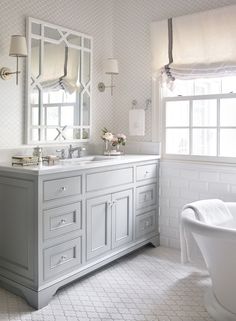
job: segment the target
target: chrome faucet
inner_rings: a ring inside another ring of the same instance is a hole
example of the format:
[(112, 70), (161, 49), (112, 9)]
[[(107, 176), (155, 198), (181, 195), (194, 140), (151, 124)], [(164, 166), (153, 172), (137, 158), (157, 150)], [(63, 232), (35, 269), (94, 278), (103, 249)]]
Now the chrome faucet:
[(65, 159), (66, 158), (65, 149), (57, 149), (56, 152), (59, 153), (60, 153), (60, 159)]
[(68, 151), (68, 158), (71, 159), (73, 158), (73, 154), (76, 150), (78, 152), (78, 156), (76, 157), (80, 158), (81, 156), (81, 152), (86, 150), (85, 147), (74, 147), (71, 145), (70, 144)]

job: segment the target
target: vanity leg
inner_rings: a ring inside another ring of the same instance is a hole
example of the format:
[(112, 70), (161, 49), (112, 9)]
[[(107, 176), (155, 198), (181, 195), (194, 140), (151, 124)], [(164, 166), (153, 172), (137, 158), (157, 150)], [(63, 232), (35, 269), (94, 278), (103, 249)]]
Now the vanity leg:
[(29, 305), (38, 310), (48, 305), (48, 303), (49, 303), (56, 292), (57, 288), (53, 287), (50, 287), (48, 288), (38, 292), (36, 291), (30, 290), (26, 288), (22, 291), (24, 297), (29, 304)]
[(157, 236), (153, 238), (150, 242), (153, 246), (153, 247), (157, 247), (160, 246), (160, 238), (159, 233)]
[(40, 309), (47, 305), (50, 301), (58, 289), (57, 285), (52, 286), (41, 291), (37, 291), (26, 287), (20, 284), (10, 280), (5, 281), (1, 276), (0, 281), (0, 286), (13, 293), (23, 298), (27, 301), (30, 306), (36, 309)]

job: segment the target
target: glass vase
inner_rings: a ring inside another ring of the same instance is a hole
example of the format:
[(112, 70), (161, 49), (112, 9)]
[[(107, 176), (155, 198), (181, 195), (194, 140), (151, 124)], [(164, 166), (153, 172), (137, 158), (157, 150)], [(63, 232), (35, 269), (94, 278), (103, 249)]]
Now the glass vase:
[(110, 145), (109, 141), (105, 141), (104, 151), (104, 155), (110, 155)]

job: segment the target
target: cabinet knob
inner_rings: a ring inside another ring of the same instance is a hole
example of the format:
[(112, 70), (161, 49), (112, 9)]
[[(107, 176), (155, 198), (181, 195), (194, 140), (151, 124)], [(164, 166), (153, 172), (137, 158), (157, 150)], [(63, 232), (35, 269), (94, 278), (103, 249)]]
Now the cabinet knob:
[(112, 207), (113, 203), (114, 202), (108, 201), (107, 204), (108, 207)]
[(63, 255), (62, 255), (60, 260), (61, 262), (66, 260), (67, 258), (67, 256)]
[(149, 171), (146, 171), (145, 174), (146, 177), (149, 173)]
[(60, 224), (61, 225), (65, 224), (66, 223), (66, 219), (61, 219)]
[(62, 186), (61, 189), (61, 191), (66, 191), (66, 187), (64, 186)]

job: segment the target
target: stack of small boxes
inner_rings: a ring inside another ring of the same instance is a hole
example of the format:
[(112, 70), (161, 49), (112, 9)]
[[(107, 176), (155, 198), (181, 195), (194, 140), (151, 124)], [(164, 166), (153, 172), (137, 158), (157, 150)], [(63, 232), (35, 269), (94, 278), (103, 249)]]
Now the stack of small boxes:
[(28, 156), (20, 155), (18, 156), (13, 156), (12, 159), (12, 165), (27, 166), (38, 165), (38, 157), (36, 156)]

